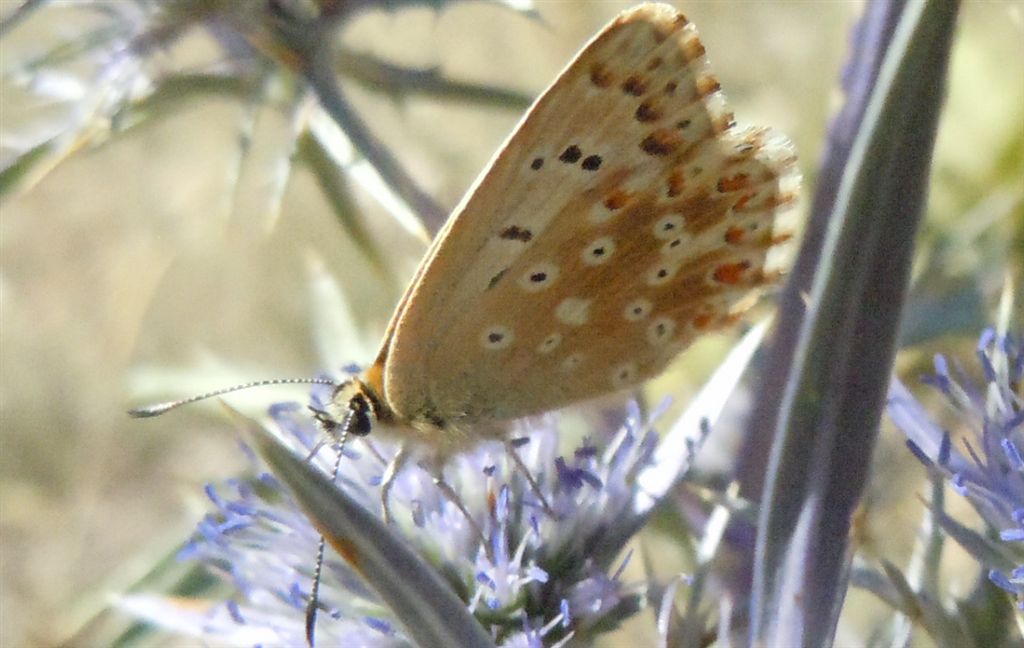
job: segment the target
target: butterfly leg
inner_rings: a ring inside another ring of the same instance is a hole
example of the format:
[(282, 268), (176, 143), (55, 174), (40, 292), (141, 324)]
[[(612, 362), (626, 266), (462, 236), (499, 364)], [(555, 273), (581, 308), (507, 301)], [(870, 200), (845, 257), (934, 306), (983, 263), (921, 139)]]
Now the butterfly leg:
[(432, 477), (434, 483), (443, 496), (461, 512), (470, 527), (479, 537), (489, 559), (494, 560), (491, 547), (483, 530), (472, 515), (459, 495), (453, 487), (445, 481), (440, 463), (436, 461), (431, 465), (421, 465)]
[(407, 463), (410, 456), (410, 450), (408, 445), (403, 443), (399, 448), (398, 452), (394, 456), (388, 463), (382, 478), (380, 496), (381, 500), (383, 521), (385, 525), (389, 524), (392, 519), (389, 503), (390, 503), (390, 493), (399, 472)]
[(559, 517), (550, 505), (531, 472), (517, 452), (516, 439), (507, 439), (505, 443), (506, 452), (516, 466), (521, 472), (526, 480), (532, 492), (538, 499), (541, 505), (542, 510), (553, 519), (557, 519)]

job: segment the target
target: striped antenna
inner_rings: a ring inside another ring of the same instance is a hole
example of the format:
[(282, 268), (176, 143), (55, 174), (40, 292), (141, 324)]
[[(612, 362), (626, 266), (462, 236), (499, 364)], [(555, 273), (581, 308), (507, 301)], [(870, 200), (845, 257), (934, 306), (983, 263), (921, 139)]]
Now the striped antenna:
[(178, 407), (233, 392), (261, 386), (300, 384), (315, 384), (337, 386), (339, 382), (326, 378), (288, 378), (286, 379), (270, 379), (250, 382), (216, 390), (182, 399), (160, 403), (128, 410), (128, 414), (135, 418), (146, 418), (158, 416)]
[[(320, 608), (319, 590), (321, 585), (326, 546), (326, 538), (322, 533), (319, 537), (317, 555), (309, 599), (307, 603), (305, 619), (305, 625), (307, 644), (310, 648), (315, 648), (315, 634), (317, 615)], [(331, 478), (332, 483), (337, 483), (343, 451), (347, 441), (354, 413), (350, 404), (344, 419), (340, 424), (341, 432), (334, 447), (336, 452)], [(307, 462), (318, 451), (320, 444), (310, 453)]]

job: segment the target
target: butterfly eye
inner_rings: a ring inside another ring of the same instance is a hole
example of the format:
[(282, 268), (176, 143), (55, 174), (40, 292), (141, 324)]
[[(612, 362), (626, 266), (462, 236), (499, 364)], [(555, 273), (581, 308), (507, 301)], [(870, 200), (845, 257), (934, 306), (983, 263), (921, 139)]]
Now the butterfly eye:
[(608, 261), (615, 250), (615, 242), (610, 236), (604, 236), (592, 242), (584, 248), (581, 256), (583, 261), (586, 265), (599, 265)]

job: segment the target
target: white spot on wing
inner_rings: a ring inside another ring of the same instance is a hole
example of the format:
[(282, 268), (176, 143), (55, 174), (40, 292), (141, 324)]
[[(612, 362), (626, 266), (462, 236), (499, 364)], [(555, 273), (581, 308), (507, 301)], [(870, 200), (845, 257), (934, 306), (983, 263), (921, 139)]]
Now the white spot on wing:
[(659, 346), (667, 342), (672, 336), (676, 327), (676, 323), (673, 319), (663, 316), (657, 318), (648, 326), (646, 334), (647, 339), (650, 344), (655, 346)]
[(603, 236), (589, 243), (583, 250), (581, 254), (583, 263), (587, 265), (599, 265), (608, 261), (611, 257), (615, 250), (615, 243), (613, 238), (609, 236)]
[(570, 326), (579, 326), (585, 324), (589, 319), (589, 310), (592, 300), (575, 297), (570, 297), (563, 300), (555, 309), (555, 315), (558, 320)]
[(591, 212), (587, 217), (589, 222), (596, 225), (604, 223), (611, 219), (615, 214), (614, 212), (599, 202), (594, 205)]
[(616, 389), (620, 389), (628, 386), (632, 384), (636, 381), (637, 373), (637, 365), (633, 362), (627, 362), (613, 368), (610, 378), (612, 387)]
[(537, 348), (537, 352), (541, 354), (545, 354), (549, 353), (559, 346), (563, 338), (562, 333), (554, 332), (546, 337)]
[(535, 265), (525, 272), (518, 280), (518, 284), (525, 292), (538, 292), (547, 288), (553, 284), (558, 275), (558, 267), (551, 263), (543, 262)]
[(676, 274), (678, 267), (675, 263), (665, 261), (655, 265), (646, 273), (646, 284), (652, 286), (659, 286), (668, 283)]
[(685, 221), (683, 217), (679, 214), (669, 214), (657, 220), (653, 227), (652, 232), (655, 237), (662, 240), (673, 238), (682, 232)]
[(638, 298), (627, 304), (623, 311), (623, 317), (630, 322), (636, 322), (644, 319), (649, 315), (653, 307), (652, 302), (645, 298)]
[(576, 369), (583, 364), (585, 357), (581, 352), (574, 352), (565, 358), (560, 365), (560, 369), (566, 372), (570, 372)]

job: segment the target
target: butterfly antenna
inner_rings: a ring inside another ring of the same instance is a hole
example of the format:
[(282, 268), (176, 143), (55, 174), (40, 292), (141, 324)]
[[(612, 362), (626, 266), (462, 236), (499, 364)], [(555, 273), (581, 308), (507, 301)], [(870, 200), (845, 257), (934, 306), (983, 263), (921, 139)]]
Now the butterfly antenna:
[[(320, 535), (310, 595), (306, 610), (306, 636), (308, 647), (313, 648), (315, 640), (315, 631), (317, 615), (320, 603), (319, 598), (319, 592), (324, 561), (326, 544), (325, 537)], [(341, 430), (337, 437), (337, 442), (335, 446), (336, 453), (331, 476), (332, 484), (337, 482), (344, 447), (347, 441), (350, 427), (354, 414), (353, 410), (349, 409), (341, 426)], [(311, 460), (323, 443), (321, 442), (316, 445), (306, 460)]]
[(337, 382), (327, 378), (292, 378), (288, 379), (270, 379), (250, 382), (216, 390), (186, 398), (178, 400), (165, 402), (128, 410), (128, 414), (135, 418), (146, 418), (158, 416), (178, 407), (233, 392), (261, 386), (300, 384), (316, 384), (337, 386)]

